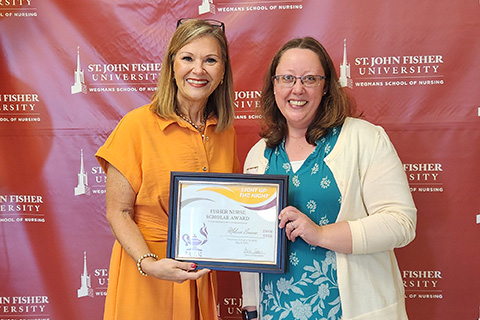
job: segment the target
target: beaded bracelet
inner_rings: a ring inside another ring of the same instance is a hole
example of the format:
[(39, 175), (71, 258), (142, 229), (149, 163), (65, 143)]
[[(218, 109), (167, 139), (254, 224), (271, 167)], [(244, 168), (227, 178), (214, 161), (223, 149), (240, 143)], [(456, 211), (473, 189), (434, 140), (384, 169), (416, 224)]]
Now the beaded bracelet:
[(140, 257), (137, 261), (137, 268), (141, 275), (146, 276), (148, 275), (145, 273), (141, 267), (141, 263), (143, 260), (144, 259), (150, 257), (156, 260), (158, 260), (158, 256), (155, 254), (151, 253), (147, 253)]

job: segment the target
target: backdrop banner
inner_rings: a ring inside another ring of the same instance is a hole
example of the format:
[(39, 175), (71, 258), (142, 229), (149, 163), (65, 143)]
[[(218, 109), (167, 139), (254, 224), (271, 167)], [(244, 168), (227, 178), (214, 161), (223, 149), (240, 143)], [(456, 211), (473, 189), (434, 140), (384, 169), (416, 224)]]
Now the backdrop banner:
[[(101, 319), (108, 281), (108, 266), (114, 238), (105, 217), (105, 174), (93, 156), (124, 114), (149, 102), (155, 90), (165, 48), (180, 18), (204, 18), (221, 20), (225, 23), (233, 69), (239, 156), (242, 163), (248, 151), (259, 138), (258, 108), (264, 74), (273, 55), (283, 43), (295, 37), (312, 36), (318, 39), (331, 54), (340, 76), (340, 83), (354, 99), (367, 120), (386, 129), (403, 163), (418, 210), (417, 237), (411, 245), (396, 251), (404, 282), (409, 318), (415, 320), (480, 319), (480, 256), (477, 251), (480, 237), (480, 65), (476, 62), (480, 55), (480, 4), (479, 0), (441, 1), (323, 0), (270, 0), (266, 1), (198, 0), (193, 1), (139, 0), (94, 1), (36, 0), (0, 0), (0, 319)], [(239, 274), (234, 272), (219, 272), (219, 309), (222, 320), (240, 320), (241, 294)]]

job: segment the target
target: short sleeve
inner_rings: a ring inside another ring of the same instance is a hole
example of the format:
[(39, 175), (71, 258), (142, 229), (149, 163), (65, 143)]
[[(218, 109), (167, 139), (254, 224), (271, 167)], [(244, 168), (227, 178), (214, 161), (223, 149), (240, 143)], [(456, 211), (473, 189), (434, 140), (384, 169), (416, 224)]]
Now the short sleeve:
[(138, 118), (138, 108), (124, 116), (102, 146), (98, 150), (95, 156), (106, 173), (107, 171), (107, 163), (111, 164), (122, 173), (129, 182), (133, 189), (137, 194), (141, 184), (142, 170), (141, 134), (139, 129), (141, 124)]

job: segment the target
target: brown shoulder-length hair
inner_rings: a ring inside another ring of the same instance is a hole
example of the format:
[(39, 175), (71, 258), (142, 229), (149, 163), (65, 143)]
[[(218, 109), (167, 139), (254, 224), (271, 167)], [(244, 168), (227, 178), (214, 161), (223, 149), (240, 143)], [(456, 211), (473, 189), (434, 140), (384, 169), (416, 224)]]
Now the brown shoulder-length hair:
[(281, 58), (286, 51), (293, 48), (308, 49), (316, 53), (325, 72), (326, 80), (325, 89), (326, 91), (316, 112), (315, 117), (307, 129), (306, 136), (307, 142), (313, 145), (322, 137), (327, 134), (329, 129), (343, 124), (346, 117), (353, 116), (355, 109), (355, 104), (353, 99), (349, 98), (340, 86), (338, 77), (335, 68), (331, 59), (325, 48), (315, 39), (311, 37), (293, 39), (284, 44), (276, 53), (271, 62), (268, 70), (265, 76), (260, 103), (260, 110), (262, 117), (262, 129), (259, 135), (266, 139), (267, 147), (272, 148), (278, 146), (283, 140), (287, 133), (287, 126), (286, 119), (280, 111), (275, 100), (273, 79), (272, 78), (276, 73), (277, 67)]
[(160, 116), (167, 119), (174, 119), (178, 117), (175, 112), (177, 105), (176, 97), (178, 88), (174, 80), (173, 63), (176, 53), (184, 46), (194, 40), (201, 37), (208, 36), (214, 37), (219, 43), (221, 50), (222, 58), (224, 65), (224, 76), (223, 80), (209, 97), (207, 102), (206, 109), (207, 115), (212, 113), (217, 117), (218, 121), (216, 130), (221, 131), (229, 128), (233, 123), (235, 114), (234, 107), (233, 79), (227, 40), (222, 28), (212, 25), (207, 21), (200, 19), (191, 19), (181, 24), (175, 31), (169, 43), (165, 53), (161, 68), (157, 86), (157, 90), (152, 99), (151, 110)]

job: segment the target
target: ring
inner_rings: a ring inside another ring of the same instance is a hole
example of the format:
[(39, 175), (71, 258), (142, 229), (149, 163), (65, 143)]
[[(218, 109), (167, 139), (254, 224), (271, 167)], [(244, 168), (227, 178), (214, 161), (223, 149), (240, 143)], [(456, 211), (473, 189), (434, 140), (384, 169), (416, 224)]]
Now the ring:
[(294, 230), (295, 228), (293, 221), (290, 221), (290, 225), (291, 225)]

